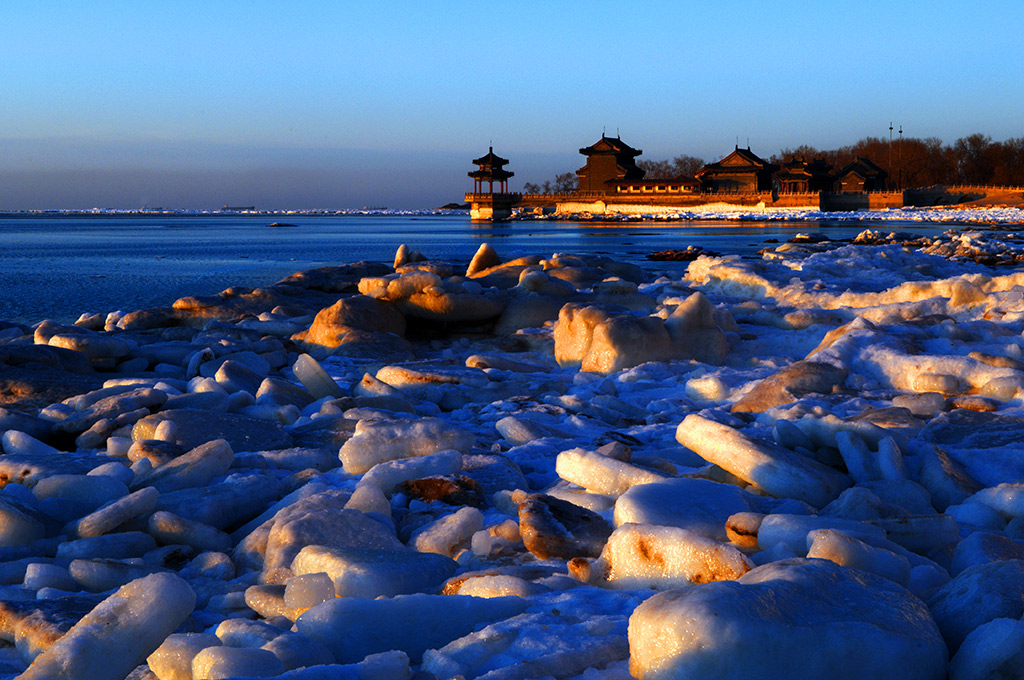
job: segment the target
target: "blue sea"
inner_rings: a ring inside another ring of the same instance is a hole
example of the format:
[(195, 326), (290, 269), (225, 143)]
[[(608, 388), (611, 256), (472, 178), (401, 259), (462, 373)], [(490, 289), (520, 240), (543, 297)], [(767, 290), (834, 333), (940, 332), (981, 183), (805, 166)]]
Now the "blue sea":
[(106, 312), (168, 306), (181, 296), (214, 294), (230, 286), (256, 287), (271, 284), (296, 271), (363, 260), (392, 263), (396, 248), (403, 243), (431, 258), (467, 263), (481, 243), (489, 243), (504, 259), (520, 254), (580, 253), (605, 255), (638, 264), (653, 272), (679, 276), (687, 263), (647, 261), (648, 253), (694, 245), (718, 252), (753, 257), (773, 239), (784, 241), (798, 233), (822, 233), (834, 239), (850, 238), (867, 228), (933, 233), (949, 228), (949, 224), (842, 222), (754, 222), (704, 221), (582, 222), (531, 220), (500, 223), (472, 223), (467, 214), (400, 214), (390, 213), (291, 215), (268, 214), (0, 213), (0, 320), (33, 323), (47, 318), (72, 323), (82, 312)]

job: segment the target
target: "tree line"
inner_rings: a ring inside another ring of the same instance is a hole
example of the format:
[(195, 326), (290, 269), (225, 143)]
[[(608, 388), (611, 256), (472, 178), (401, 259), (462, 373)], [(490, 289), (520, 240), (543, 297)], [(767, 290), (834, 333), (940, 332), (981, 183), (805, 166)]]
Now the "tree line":
[(1024, 186), (1024, 137), (1012, 138), (1004, 142), (994, 141), (987, 135), (975, 133), (946, 146), (939, 138), (907, 138), (890, 140), (876, 137), (867, 137), (852, 145), (830, 150), (822, 150), (806, 145), (784, 150), (769, 159), (774, 163), (782, 163), (795, 157), (807, 160), (822, 158), (837, 171), (860, 156), (868, 158), (878, 166), (889, 173), (890, 184), (894, 187), (920, 187), (938, 185), (989, 185)]
[[(889, 183), (893, 188), (920, 187), (939, 185), (987, 185), (1024, 186), (1024, 137), (1011, 138), (1003, 142), (994, 141), (987, 135), (975, 133), (948, 145), (933, 137), (923, 139), (910, 137), (892, 140), (876, 137), (867, 137), (851, 145), (829, 150), (806, 145), (783, 149), (768, 159), (778, 165), (798, 157), (805, 160), (824, 159), (836, 172), (859, 157), (868, 158), (889, 174)], [(706, 164), (704, 159), (683, 154), (670, 160), (653, 161), (640, 159), (636, 165), (644, 170), (647, 179), (674, 179), (680, 177), (692, 177)], [(578, 186), (575, 172), (565, 172), (540, 184), (527, 182), (524, 186), (524, 193), (573, 192)]]

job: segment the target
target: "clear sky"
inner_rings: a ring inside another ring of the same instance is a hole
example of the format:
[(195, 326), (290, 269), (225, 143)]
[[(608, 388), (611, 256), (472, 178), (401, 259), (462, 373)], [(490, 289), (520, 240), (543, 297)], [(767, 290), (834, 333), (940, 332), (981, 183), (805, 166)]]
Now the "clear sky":
[(804, 143), (827, 149), (887, 133), (890, 120), (912, 137), (937, 137), (948, 143), (977, 131), (999, 140), (1024, 136), (1024, 14), (1019, 0), (841, 3), (810, 1), (495, 2), (348, 0), (234, 0), (176, 1), (3, 0), (0, 14), (0, 209), (111, 207), (215, 208), (226, 203), (270, 208), (435, 207), (471, 190), (471, 159), (485, 153), (489, 143), (511, 162), (513, 189), (580, 167), (579, 148), (595, 142), (604, 130), (645, 151), (642, 158), (662, 160), (684, 153), (715, 161), (739, 143), (764, 156)]

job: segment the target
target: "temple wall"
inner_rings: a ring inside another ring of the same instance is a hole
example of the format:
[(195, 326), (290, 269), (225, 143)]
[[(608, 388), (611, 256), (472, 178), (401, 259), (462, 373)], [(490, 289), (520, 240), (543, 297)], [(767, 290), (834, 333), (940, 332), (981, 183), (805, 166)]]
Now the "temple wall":
[(870, 193), (829, 193), (821, 195), (821, 210), (826, 211), (880, 210), (886, 208), (893, 208), (904, 207), (903, 192), (872, 192)]

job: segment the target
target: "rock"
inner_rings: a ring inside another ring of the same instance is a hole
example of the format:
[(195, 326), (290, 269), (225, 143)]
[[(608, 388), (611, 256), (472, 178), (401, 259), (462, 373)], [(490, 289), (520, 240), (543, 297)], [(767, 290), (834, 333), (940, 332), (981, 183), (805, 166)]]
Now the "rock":
[(330, 548), (320, 545), (307, 545), (301, 549), (292, 562), (291, 569), (297, 575), (325, 572), (333, 581), (333, 592), (339, 597), (378, 598), (418, 592), (436, 588), (455, 573), (458, 566), (456, 562), (445, 556), (431, 552), (420, 552), (396, 549), (385, 550), (369, 548), (347, 547), (336, 547)]
[(714, 541), (702, 535), (679, 528), (632, 524), (626, 524), (617, 528), (608, 539), (599, 559), (588, 562), (582, 558), (575, 558), (569, 562), (569, 571), (582, 581), (597, 585), (626, 589), (652, 588), (658, 590), (722, 580), (735, 580), (750, 570), (754, 564), (734, 546)]
[[(474, 507), (483, 507), (485, 503), (485, 495), (482, 486), (472, 478), (465, 475), (454, 477), (429, 477), (403, 482), (400, 486), (401, 492), (411, 499), (415, 499), (428, 503), (437, 501), (450, 505), (466, 505)], [(360, 488), (370, 488), (368, 485)]]
[(526, 548), (539, 559), (570, 559), (574, 557), (598, 557), (612, 529), (611, 525), (599, 515), (576, 505), (544, 494), (536, 494), (520, 504), (518, 515), (521, 535)]
[(659, 593), (637, 607), (629, 622), (630, 672), (634, 678), (663, 679), (766, 677), (827, 677), (834, 680), (872, 678), (939, 680), (945, 677), (947, 654), (942, 638), (923, 604), (901, 587), (872, 574), (844, 568), (822, 561), (789, 560), (758, 567), (734, 582), (718, 582)]
[[(296, 620), (295, 630), (324, 644), (334, 655), (337, 662), (343, 664), (361, 661), (369, 654), (393, 650), (404, 651), (413, 663), (418, 663), (426, 650), (438, 648), (488, 623), (517, 615), (525, 610), (528, 603), (519, 598), (477, 598), (456, 595), (452, 596), (413, 594), (372, 600), (359, 598), (337, 598), (310, 609)], [(445, 616), (437, 616), (442, 610)]]
[(175, 575), (163, 573), (151, 575), (121, 587), (72, 627), (67, 634), (37, 658), (21, 677), (27, 680), (50, 680), (88, 678), (92, 680), (121, 680), (146, 659), (192, 611), (195, 603), (195, 594), (185, 581)]
[(676, 430), (676, 440), (709, 462), (719, 466), (747, 482), (779, 498), (791, 498), (803, 501), (820, 508), (835, 498), (851, 484), (849, 478), (833, 469), (769, 442), (755, 442), (736, 430), (696, 414), (689, 414)]

